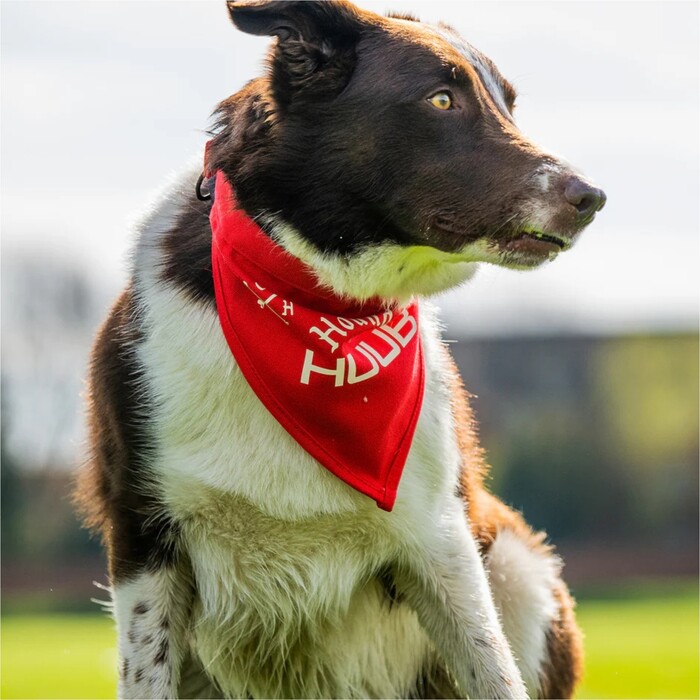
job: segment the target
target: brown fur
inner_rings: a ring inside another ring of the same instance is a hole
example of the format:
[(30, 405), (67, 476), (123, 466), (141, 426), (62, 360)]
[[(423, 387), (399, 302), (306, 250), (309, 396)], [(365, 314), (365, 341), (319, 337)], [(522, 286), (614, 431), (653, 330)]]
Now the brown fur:
[(165, 513), (153, 488), (145, 488), (149, 481), (148, 457), (150, 449), (148, 433), (149, 399), (138, 384), (140, 368), (133, 351), (133, 344), (141, 337), (136, 317), (136, 303), (133, 291), (128, 288), (119, 298), (99, 332), (91, 354), (88, 396), (88, 417), (90, 458), (79, 474), (75, 500), (87, 526), (100, 533), (107, 550), (111, 582), (121, 582), (145, 567), (156, 568), (172, 564), (175, 554), (176, 529)]
[[(253, 217), (262, 211), (275, 212), (322, 251), (347, 254), (364, 245), (391, 241), (404, 245), (425, 245), (451, 252), (483, 237), (497, 247), (522, 234), (531, 202), (547, 203), (555, 230), (573, 239), (582, 228), (576, 209), (563, 197), (564, 183), (573, 176), (568, 169), (521, 134), (511, 116), (516, 91), (487, 57), (470, 48), (489, 73), (498, 98), (484, 86), (474, 66), (443, 35), (461, 41), (455, 31), (440, 25), (441, 34), (421, 22), (382, 17), (347, 3), (229, 3), (233, 22), (245, 32), (278, 36), (268, 55), (269, 75), (253, 80), (235, 95), (223, 101), (218, 108), (208, 167), (222, 170), (235, 186), (239, 205)], [(439, 114), (426, 100), (441, 84), (452, 93), (455, 108)], [(552, 180), (562, 180), (545, 195), (532, 172), (551, 165)]]
[[(551, 555), (555, 549), (546, 542), (546, 532), (533, 532), (520, 513), (510, 508), (486, 489), (483, 481), (489, 472), (483, 449), (479, 444), (475, 419), (456, 365), (451, 360), (453, 383), (452, 391), (453, 411), (456, 420), (460, 450), (463, 457), (463, 466), (461, 478), (461, 492), (473, 534), (485, 556), (500, 530), (509, 530), (518, 535), (532, 550)], [(583, 674), (583, 638), (574, 615), (575, 603), (562, 579), (558, 584), (553, 593), (559, 607), (559, 614), (547, 633), (547, 657), (542, 672), (542, 698), (571, 698)]]
[(555, 596), (559, 604), (559, 616), (550, 629), (547, 637), (548, 659), (545, 663), (542, 673), (542, 698), (567, 698), (573, 696), (575, 689), (583, 674), (583, 636), (575, 620), (574, 609), (575, 604), (564, 583), (560, 582), (559, 586), (555, 591)]

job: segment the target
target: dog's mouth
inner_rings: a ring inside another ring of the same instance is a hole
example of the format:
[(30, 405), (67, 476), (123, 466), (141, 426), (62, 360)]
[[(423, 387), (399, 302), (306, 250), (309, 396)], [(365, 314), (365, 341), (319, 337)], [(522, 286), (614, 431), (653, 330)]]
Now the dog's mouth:
[(571, 247), (573, 241), (569, 238), (555, 233), (532, 230), (522, 230), (514, 236), (498, 241), (496, 245), (499, 251), (505, 254), (510, 258), (527, 265), (537, 264), (554, 258), (559, 253)]
[[(534, 228), (527, 227), (503, 237), (493, 237), (491, 245), (496, 247), (499, 252), (523, 254), (548, 258), (555, 254), (569, 249), (573, 244), (572, 237), (557, 233), (540, 231)], [(455, 247), (477, 241), (480, 237), (491, 238), (478, 233), (465, 234), (463, 227), (450, 218), (438, 217), (433, 223), (433, 228), (443, 236), (454, 240)]]
[(452, 218), (439, 217), (434, 220), (430, 231), (439, 232), (440, 239), (434, 247), (456, 251), (462, 251), (471, 256), (476, 252), (470, 249), (473, 244), (485, 243), (485, 247), (477, 248), (476, 255), (478, 260), (479, 255), (484, 254), (483, 261), (517, 269), (534, 268), (557, 257), (559, 253), (566, 251), (572, 247), (579, 231), (566, 234), (549, 230), (545, 231), (527, 223), (521, 224), (522, 228), (514, 228), (507, 232), (501, 229), (494, 234), (479, 232), (465, 233), (464, 228)]

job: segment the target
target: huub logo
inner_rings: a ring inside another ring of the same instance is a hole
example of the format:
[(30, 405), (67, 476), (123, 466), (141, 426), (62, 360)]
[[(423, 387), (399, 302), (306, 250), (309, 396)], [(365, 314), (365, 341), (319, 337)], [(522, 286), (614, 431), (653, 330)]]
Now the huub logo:
[[(339, 387), (363, 382), (379, 374), (382, 368), (389, 366), (400, 354), (416, 334), (417, 326), (415, 319), (405, 309), (399, 315), (399, 320), (393, 325), (388, 324), (393, 314), (387, 311), (382, 317), (376, 316), (351, 320), (337, 317), (337, 324), (323, 317), (319, 321), (324, 328), (314, 326), (308, 331), (329, 344), (333, 354), (339, 346), (339, 342), (332, 336), (347, 337), (349, 331), (358, 326), (375, 326), (371, 333), (367, 334), (365, 339), (359, 342), (353, 351), (347, 353), (346, 357), (340, 357), (335, 360), (335, 366), (327, 366), (314, 364), (314, 350), (306, 349), (300, 382), (309, 385), (312, 373), (334, 378), (334, 386)], [(353, 352), (361, 354), (369, 363), (368, 369), (358, 373), (357, 362)]]
[[(306, 349), (300, 377), (300, 384), (309, 385), (314, 374), (332, 378), (334, 387), (357, 384), (375, 377), (395, 360), (414, 337), (417, 331), (417, 323), (407, 309), (397, 312), (387, 311), (383, 313), (360, 318), (346, 318), (334, 315), (331, 320), (322, 315), (317, 324), (308, 329), (308, 333), (329, 346), (331, 355), (336, 352), (345, 338), (352, 332), (364, 327), (367, 331), (358, 343), (342, 357), (330, 358), (336, 363), (328, 367), (327, 360), (317, 359), (313, 349)], [(256, 282), (242, 280), (243, 284), (256, 299), (257, 306), (262, 310), (272, 313), (278, 320), (290, 327), (295, 319), (294, 303), (279, 296)]]

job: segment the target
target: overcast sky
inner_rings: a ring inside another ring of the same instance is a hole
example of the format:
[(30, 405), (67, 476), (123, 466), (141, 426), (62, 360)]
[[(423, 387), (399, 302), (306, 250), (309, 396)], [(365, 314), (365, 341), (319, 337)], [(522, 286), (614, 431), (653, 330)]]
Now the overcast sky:
[[(695, 2), (490, 2), (362, 2), (369, 10), (410, 10), (425, 19), (444, 19), (462, 32), (465, 38), (489, 55), (519, 90), (517, 120), (524, 132), (574, 163), (607, 191), (608, 205), (575, 249), (539, 271), (523, 273), (484, 268), (474, 282), (442, 299), (448, 320), (469, 334), (562, 330), (598, 331), (696, 326), (698, 302), (699, 159), (699, 5)], [(168, 173), (180, 168), (203, 146), (208, 117), (216, 103), (259, 73), (267, 39), (246, 36), (230, 26), (223, 1), (82, 2), (7, 0), (2, 1), (2, 202), (3, 266), (12, 265), (19, 253), (38, 249), (51, 256), (73, 258), (115, 292), (125, 279), (129, 220)]]

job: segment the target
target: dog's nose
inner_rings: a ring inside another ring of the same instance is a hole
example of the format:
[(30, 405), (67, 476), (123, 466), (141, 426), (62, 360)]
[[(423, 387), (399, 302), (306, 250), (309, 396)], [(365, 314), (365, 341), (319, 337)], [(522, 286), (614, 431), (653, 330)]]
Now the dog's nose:
[(603, 208), (606, 202), (606, 195), (602, 190), (593, 186), (576, 176), (571, 176), (566, 184), (564, 194), (567, 201), (577, 209), (577, 220), (584, 221), (591, 218), (596, 212)]

